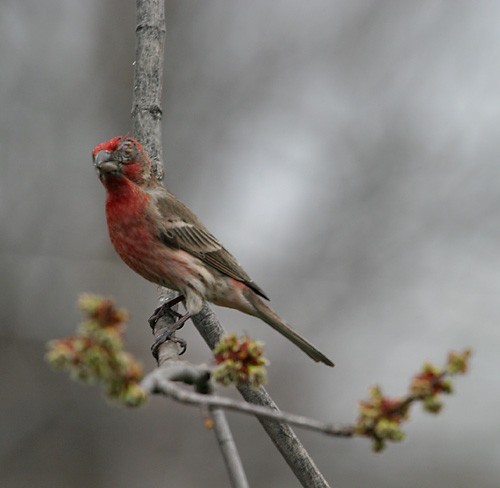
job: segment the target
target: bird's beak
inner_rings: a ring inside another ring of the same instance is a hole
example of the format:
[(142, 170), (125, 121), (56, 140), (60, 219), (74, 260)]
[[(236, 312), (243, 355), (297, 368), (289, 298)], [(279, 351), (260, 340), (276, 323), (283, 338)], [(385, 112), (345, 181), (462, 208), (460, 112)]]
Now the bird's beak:
[(99, 173), (101, 174), (118, 173), (120, 166), (120, 162), (111, 159), (111, 152), (103, 150), (97, 153), (94, 159), (94, 165)]

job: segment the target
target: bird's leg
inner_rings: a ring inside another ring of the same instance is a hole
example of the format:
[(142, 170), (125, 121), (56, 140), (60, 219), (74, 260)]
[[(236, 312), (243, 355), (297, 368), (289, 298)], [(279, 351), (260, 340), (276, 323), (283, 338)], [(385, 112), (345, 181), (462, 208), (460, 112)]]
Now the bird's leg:
[(178, 314), (180, 318), (175, 322), (170, 324), (163, 329), (161, 333), (156, 339), (151, 348), (152, 353), (156, 360), (158, 360), (158, 356), (159, 348), (162, 344), (168, 340), (171, 340), (178, 343), (181, 347), (180, 356), (186, 351), (186, 341), (180, 338), (176, 338), (174, 335), (176, 331), (180, 329), (184, 324), (191, 316), (191, 312), (187, 312), (186, 314), (182, 316)]
[(163, 304), (156, 309), (148, 320), (150, 327), (154, 330), (157, 323), (160, 318), (167, 313), (174, 319), (181, 319), (182, 315), (176, 311), (171, 308), (181, 302), (185, 300), (184, 295), (180, 294), (180, 295), (163, 303)]

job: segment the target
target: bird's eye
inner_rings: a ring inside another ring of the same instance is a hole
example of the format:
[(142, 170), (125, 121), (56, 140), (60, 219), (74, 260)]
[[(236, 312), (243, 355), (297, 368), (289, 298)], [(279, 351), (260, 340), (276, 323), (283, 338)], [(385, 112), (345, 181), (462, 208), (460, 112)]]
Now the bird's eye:
[(122, 159), (126, 161), (132, 159), (134, 150), (133, 144), (129, 141), (124, 141), (121, 145), (119, 149), (119, 151), (122, 155)]

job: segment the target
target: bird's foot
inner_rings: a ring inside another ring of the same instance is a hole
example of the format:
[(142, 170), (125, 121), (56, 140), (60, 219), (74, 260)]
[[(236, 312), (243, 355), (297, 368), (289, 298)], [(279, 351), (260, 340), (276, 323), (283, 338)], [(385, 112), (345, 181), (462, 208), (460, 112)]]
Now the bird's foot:
[(180, 338), (175, 337), (175, 332), (181, 328), (187, 320), (191, 317), (191, 313), (187, 312), (183, 317), (178, 314), (181, 317), (175, 322), (171, 324), (164, 328), (151, 347), (152, 354), (157, 361), (158, 359), (159, 347), (168, 340), (175, 342), (179, 344), (181, 348), (179, 355), (183, 355), (186, 350), (187, 345), (185, 340)]
[(167, 301), (157, 308), (155, 310), (151, 316), (148, 320), (150, 327), (154, 330), (158, 320), (166, 314), (169, 314), (173, 319), (180, 320), (182, 317), (182, 315), (176, 311), (171, 308), (186, 299), (182, 294), (172, 299)]

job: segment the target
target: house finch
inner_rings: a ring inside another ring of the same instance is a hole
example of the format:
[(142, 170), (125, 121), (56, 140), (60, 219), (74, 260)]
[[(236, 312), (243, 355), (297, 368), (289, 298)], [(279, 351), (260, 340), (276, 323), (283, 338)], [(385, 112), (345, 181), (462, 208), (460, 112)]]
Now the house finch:
[(332, 366), (333, 362), (282, 320), (261, 298), (268, 299), (265, 293), (250, 277), (236, 260), (204, 226), (193, 212), (162, 186), (158, 182), (152, 173), (151, 162), (143, 147), (134, 139), (120, 136), (97, 145), (93, 151), (93, 160), (100, 179), (107, 192), (106, 213), (110, 239), (116, 251), (127, 265), (146, 279), (159, 285), (178, 291), (184, 296), (187, 313), (178, 322), (179, 326), (192, 316), (200, 312), (205, 300), (258, 317), (290, 340), (314, 360)]

